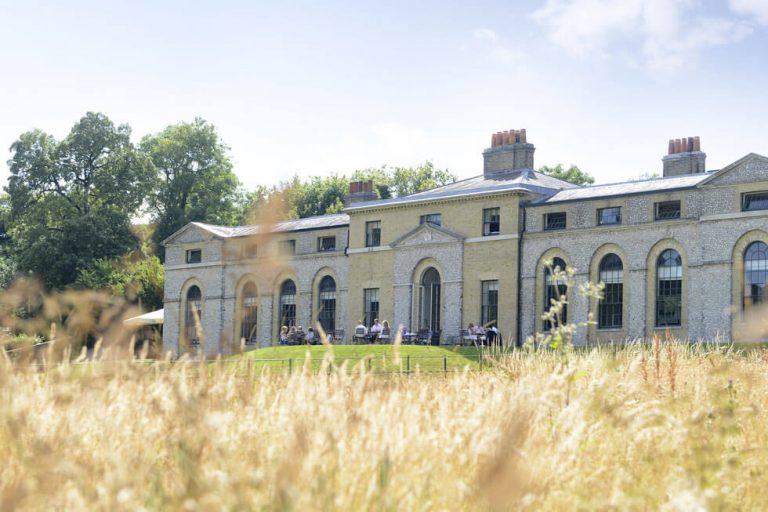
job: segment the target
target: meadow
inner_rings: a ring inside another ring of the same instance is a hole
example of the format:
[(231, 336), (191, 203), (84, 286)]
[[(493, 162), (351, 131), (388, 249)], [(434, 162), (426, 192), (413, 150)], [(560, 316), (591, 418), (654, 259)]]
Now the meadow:
[(309, 362), (289, 374), (248, 363), (248, 357), (210, 363), (188, 361), (141, 364), (107, 356), (94, 363), (52, 365), (45, 371), (3, 358), (0, 368), (0, 509), (141, 510), (684, 510), (764, 509), (768, 500), (766, 439), (768, 435), (768, 354), (760, 349), (744, 351), (725, 346), (690, 345), (660, 340), (617, 349), (517, 351), (496, 355), (493, 366), (480, 371), (470, 365), (443, 373), (391, 373), (385, 378), (350, 360), (331, 364), (332, 350), (319, 369)]

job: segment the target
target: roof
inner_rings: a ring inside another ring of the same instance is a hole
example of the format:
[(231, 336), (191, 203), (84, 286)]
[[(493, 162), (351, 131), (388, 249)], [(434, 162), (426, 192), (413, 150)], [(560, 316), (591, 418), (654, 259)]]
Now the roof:
[(164, 321), (164, 308), (159, 310), (153, 311), (142, 315), (126, 319), (123, 323), (130, 326), (162, 325)]
[(540, 194), (550, 195), (554, 192), (563, 189), (579, 188), (578, 186), (538, 172), (531, 169), (522, 169), (514, 171), (504, 171), (491, 174), (487, 176), (481, 175), (462, 180), (433, 189), (401, 197), (361, 203), (348, 207), (344, 211), (354, 211), (371, 208), (397, 206), (399, 205), (471, 196), (516, 191), (530, 192)]
[(345, 214), (333, 214), (329, 215), (315, 216), (301, 219), (282, 221), (269, 225), (269, 229), (264, 230), (262, 225), (251, 225), (230, 227), (214, 225), (196, 222), (191, 223), (210, 232), (219, 237), (226, 238), (249, 236), (264, 233), (269, 233), (303, 231), (348, 226), (349, 224), (349, 216)]
[(573, 201), (639, 194), (694, 188), (713, 175), (716, 171), (704, 173), (651, 179), (639, 181), (634, 181), (588, 186), (558, 191), (553, 195), (541, 199), (532, 203), (534, 205), (548, 204)]

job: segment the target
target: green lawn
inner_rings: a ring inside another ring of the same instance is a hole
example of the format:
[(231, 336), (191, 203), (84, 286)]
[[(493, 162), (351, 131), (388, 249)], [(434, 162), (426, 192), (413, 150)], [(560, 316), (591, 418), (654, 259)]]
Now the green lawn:
[[(477, 370), (480, 366), (480, 350), (474, 347), (447, 347), (408, 345), (400, 345), (401, 365), (394, 365), (394, 347), (390, 345), (333, 345), (333, 363), (338, 366), (346, 362), (350, 368), (362, 363), (374, 371), (414, 371), (418, 370), (426, 372), (463, 370), (466, 366)], [(245, 360), (259, 368), (263, 367), (286, 370), (300, 368), (304, 363), (308, 351), (311, 357), (313, 368), (318, 369), (326, 353), (325, 346), (285, 346), (256, 349), (234, 357)]]

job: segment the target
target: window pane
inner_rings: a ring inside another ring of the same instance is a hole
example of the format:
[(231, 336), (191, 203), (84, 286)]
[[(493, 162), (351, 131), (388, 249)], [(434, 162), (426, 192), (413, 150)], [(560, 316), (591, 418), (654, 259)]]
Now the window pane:
[(656, 321), (656, 327), (681, 325), (682, 299), (682, 258), (676, 250), (668, 249), (661, 253), (657, 261)]
[(745, 252), (744, 261), (744, 289), (743, 306), (745, 310), (750, 308), (755, 305), (764, 303), (766, 296), (766, 284), (768, 280), (768, 246), (763, 242), (754, 242), (749, 246)]
[(498, 208), (483, 209), (483, 236), (495, 235), (500, 233), (500, 209)]
[(603, 291), (603, 299), (600, 300), (598, 308), (598, 328), (621, 328), (623, 325), (623, 264), (620, 258), (614, 254), (608, 254), (601, 261), (599, 269), (599, 281), (604, 283), (605, 287)]
[(768, 209), (768, 192), (760, 192), (758, 193), (752, 193), (744, 194), (743, 205), (743, 211), (749, 211), (764, 210)]
[(420, 224), (424, 224), (427, 223), (440, 226), (441, 224), (441, 214), (429, 214), (420, 216)]
[(545, 230), (557, 230), (566, 228), (566, 212), (559, 212), (557, 213), (553, 213), (545, 214)]
[(680, 201), (670, 201), (664, 202), (656, 203), (656, 220), (678, 219), (681, 215), (680, 205)]
[(201, 250), (199, 249), (194, 249), (192, 250), (188, 250), (186, 253), (186, 259), (187, 263), (200, 263), (201, 261)]
[[(545, 266), (545, 282), (544, 313), (548, 312), (552, 306), (552, 301), (559, 301), (561, 297), (567, 297), (568, 286), (563, 279), (553, 279), (552, 272), (556, 272), (565, 271), (566, 265), (564, 261), (560, 258), (554, 258), (552, 262), (551, 269)], [(560, 319), (563, 324), (567, 323), (568, 307), (567, 303), (563, 305), (560, 316)], [(544, 323), (544, 330), (551, 330), (553, 326), (552, 322), (546, 320)]]
[(493, 325), (497, 325), (498, 319), (498, 280), (493, 280), (491, 281), (481, 281), (481, 324), (485, 327), (489, 327)]
[(366, 234), (365, 247), (375, 247), (380, 245), (381, 227), (381, 221), (370, 221), (366, 223)]
[(600, 225), (621, 224), (621, 207), (612, 207), (610, 208), (604, 208), (598, 210), (598, 224)]
[(249, 345), (255, 344), (257, 340), (257, 314), (258, 310), (257, 303), (257, 293), (255, 285), (250, 282), (244, 286), (242, 294), (241, 313), (241, 330), (240, 337), (245, 340), (245, 343)]
[(286, 280), (281, 287), (280, 302), (280, 325), (290, 327), (296, 325), (296, 288), (295, 283), (291, 280)]
[(373, 323), (374, 319), (378, 318), (379, 312), (379, 288), (374, 288), (372, 289), (364, 289), (363, 322), (364, 325), (370, 327)]

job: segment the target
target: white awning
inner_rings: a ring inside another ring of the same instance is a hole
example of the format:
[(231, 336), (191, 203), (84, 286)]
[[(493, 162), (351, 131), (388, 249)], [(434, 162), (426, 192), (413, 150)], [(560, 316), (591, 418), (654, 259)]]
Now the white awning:
[(162, 325), (164, 321), (164, 308), (159, 310), (153, 311), (148, 313), (125, 320), (123, 324), (130, 326), (141, 326), (158, 325)]

